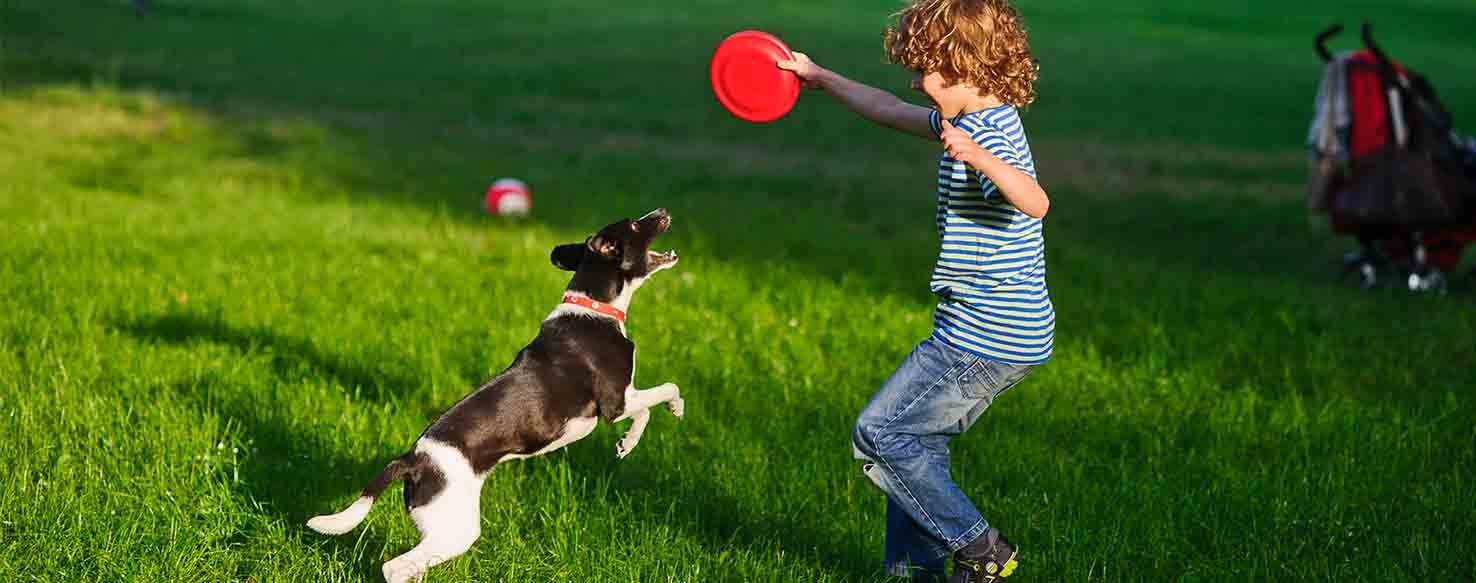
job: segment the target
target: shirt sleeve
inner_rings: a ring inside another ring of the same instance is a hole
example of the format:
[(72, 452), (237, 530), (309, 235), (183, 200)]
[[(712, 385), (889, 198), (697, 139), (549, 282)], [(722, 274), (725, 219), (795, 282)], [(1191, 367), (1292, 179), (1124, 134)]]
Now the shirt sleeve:
[[(1004, 162), (1034, 178), (1037, 174), (1007, 135), (997, 127), (989, 126), (984, 126), (973, 133), (971, 137), (983, 148)], [(982, 173), (976, 173), (981, 184), (988, 180)]]
[(1020, 153), (1008, 136), (998, 129), (993, 127), (986, 126), (973, 133), (971, 137), (983, 148), (998, 158), (1016, 168), (1028, 173), (1028, 169)]
[(941, 119), (941, 113), (935, 109), (931, 109), (929, 115), (929, 125), (934, 135), (941, 135), (942, 128)]

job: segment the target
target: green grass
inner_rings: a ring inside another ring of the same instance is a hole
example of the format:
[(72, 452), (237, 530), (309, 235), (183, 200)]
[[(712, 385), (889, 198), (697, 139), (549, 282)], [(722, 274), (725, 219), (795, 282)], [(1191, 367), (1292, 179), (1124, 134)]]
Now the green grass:
[[(483, 538), (467, 556), (432, 570), (428, 581), (878, 581), (884, 505), (850, 458), (850, 423), (871, 393), (930, 327), (932, 145), (866, 126), (817, 94), (778, 124), (747, 126), (721, 113), (706, 85), (705, 61), (721, 36), (749, 26), (773, 30), (826, 65), (896, 91), (907, 78), (880, 60), (879, 31), (891, 2), (376, 2), (167, 1), (141, 21), (121, 2), (13, 0), (0, 5), (0, 439), (0, 581), (379, 581), (379, 566), (417, 540), (393, 490), (358, 531), (332, 539), (305, 530), (306, 518), (340, 508), (437, 413), (510, 361), (558, 299), (567, 276), (547, 266), (547, 251), (614, 219), (666, 205), (677, 219), (666, 243), (685, 260), (647, 286), (634, 303), (629, 330), (642, 351), (637, 385), (681, 384), (688, 418), (658, 414), (637, 451), (617, 462), (611, 426), (549, 457), (499, 467), (483, 492)], [(1025, 117), (1054, 206), (1047, 224), (1051, 289), (1059, 314), (1057, 355), (954, 443), (955, 477), (1027, 555), (1016, 581), (1471, 581), (1476, 575), (1476, 313), (1469, 279), (1446, 298), (1356, 292), (1336, 280), (1333, 261), (1347, 246), (1301, 212), (1302, 140), (1317, 72), (1309, 38), (1328, 21), (1373, 18), (1388, 50), (1429, 74), (1464, 127), (1476, 120), (1470, 8), (1456, 0), (1396, 6), (1364, 2), (1118, 5), (1055, 0), (1023, 4), (1043, 66), (1040, 100)], [(534, 186), (538, 209), (528, 221), (481, 216), (477, 197), (492, 177), (512, 175)]]

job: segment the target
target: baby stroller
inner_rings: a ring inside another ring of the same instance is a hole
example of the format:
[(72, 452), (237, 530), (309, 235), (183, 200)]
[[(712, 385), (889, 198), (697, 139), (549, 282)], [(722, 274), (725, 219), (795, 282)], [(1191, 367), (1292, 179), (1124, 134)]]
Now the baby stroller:
[(1368, 23), (1362, 24), (1363, 49), (1332, 55), (1324, 43), (1343, 29), (1336, 25), (1318, 34), (1313, 47), (1326, 65), (1308, 138), (1312, 164), (1306, 191), (1308, 209), (1326, 213), (1335, 232), (1356, 237), (1360, 247), (1344, 257), (1345, 274), (1352, 274), (1365, 289), (1377, 286), (1387, 277), (1413, 291), (1445, 291), (1447, 275), (1459, 265), (1463, 248), (1476, 240), (1476, 142), (1453, 132), (1451, 116), (1424, 77), (1388, 57), (1372, 39)]

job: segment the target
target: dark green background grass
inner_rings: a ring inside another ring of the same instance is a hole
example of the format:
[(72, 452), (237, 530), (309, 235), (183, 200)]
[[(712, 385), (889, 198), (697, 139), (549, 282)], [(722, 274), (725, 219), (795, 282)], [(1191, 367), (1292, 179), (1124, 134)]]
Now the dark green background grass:
[[(305, 530), (307, 517), (341, 508), (385, 461), (407, 448), (430, 418), (509, 362), (557, 300), (568, 276), (547, 266), (547, 251), (614, 219), (665, 205), (678, 220), (665, 242), (684, 262), (646, 286), (632, 308), (630, 332), (642, 349), (637, 385), (681, 384), (689, 416), (680, 422), (661, 412), (629, 459), (613, 458), (618, 429), (606, 427), (560, 453), (498, 468), (483, 492), (483, 538), (467, 556), (432, 571), (429, 580), (858, 581), (879, 579), (883, 502), (850, 459), (849, 423), (871, 393), (929, 328), (933, 145), (865, 125), (821, 94), (806, 94), (789, 118), (755, 127), (722, 113), (706, 84), (706, 59), (722, 36), (748, 27), (773, 31), (826, 66), (901, 93), (908, 77), (881, 60), (880, 31), (892, 2), (245, 2), (163, 1), (143, 20), (123, 2), (9, 0), (0, 10), (0, 392), (0, 579), (51, 581), (378, 581), (380, 563), (412, 547), (417, 537), (393, 490), (358, 531), (333, 539)], [(1468, 279), (1445, 298), (1355, 292), (1336, 279), (1336, 257), (1349, 246), (1301, 211), (1302, 144), (1318, 73), (1310, 37), (1329, 22), (1371, 19), (1388, 50), (1432, 77), (1462, 127), (1475, 127), (1476, 73), (1471, 61), (1476, 16), (1463, 1), (1126, 5), (1054, 0), (1021, 2), (1042, 67), (1039, 100), (1024, 117), (1053, 206), (1047, 225), (1051, 289), (1059, 314), (1057, 356), (954, 443), (955, 476), (987, 516), (1025, 549), (1020, 581), (1402, 580), (1471, 581), (1476, 553), (1476, 308)], [(489, 220), (478, 211), (479, 192), (497, 176), (519, 176), (535, 188), (536, 212), (526, 221)]]

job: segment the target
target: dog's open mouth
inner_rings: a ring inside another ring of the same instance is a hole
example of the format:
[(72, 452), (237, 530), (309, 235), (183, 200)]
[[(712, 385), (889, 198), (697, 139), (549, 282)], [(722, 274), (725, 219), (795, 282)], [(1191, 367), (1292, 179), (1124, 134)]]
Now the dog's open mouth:
[(658, 268), (668, 266), (676, 263), (679, 259), (675, 250), (663, 252), (647, 251), (648, 263), (651, 268)]

